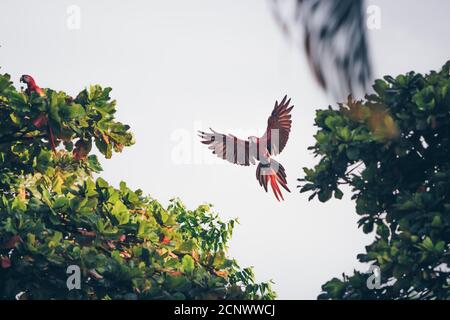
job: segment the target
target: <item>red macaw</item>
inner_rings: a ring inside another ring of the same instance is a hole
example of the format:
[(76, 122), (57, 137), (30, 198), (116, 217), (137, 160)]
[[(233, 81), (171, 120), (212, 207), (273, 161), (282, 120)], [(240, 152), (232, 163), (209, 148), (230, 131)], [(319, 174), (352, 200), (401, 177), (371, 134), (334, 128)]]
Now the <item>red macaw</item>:
[(289, 107), (290, 101), (286, 95), (281, 102), (276, 101), (272, 113), (268, 119), (268, 124), (265, 133), (262, 137), (256, 137), (252, 136), (245, 140), (240, 139), (232, 135), (227, 135), (217, 132), (212, 129), (210, 134), (199, 130), (199, 135), (203, 144), (209, 145), (209, 149), (213, 150), (213, 154), (232, 163), (245, 166), (259, 162), (256, 171), (256, 177), (262, 187), (267, 191), (269, 183), (277, 200), (284, 199), (278, 184), (280, 184), (286, 191), (291, 192), (287, 186), (286, 175), (284, 167), (279, 163), (270, 157), (280, 153), (284, 148), (288, 140), (292, 122), (290, 112), (294, 106)]
[(26, 88), (25, 92), (27, 95), (31, 95), (32, 92), (35, 92), (39, 94), (39, 96), (44, 97), (46, 96), (43, 90), (38, 86), (33, 78), (29, 75), (22, 75), (20, 79), (20, 81), (25, 83), (27, 86), (27, 90)]
[[(20, 81), (25, 83), (27, 86), (25, 93), (30, 96), (32, 92), (36, 92), (40, 97), (46, 97), (45, 93), (36, 83), (32, 76), (28, 75), (21, 75)], [(38, 128), (43, 127), (41, 126), (47, 125), (51, 147), (54, 153), (56, 149), (55, 141), (52, 129), (48, 121), (48, 115), (42, 114), (33, 120), (33, 124)]]

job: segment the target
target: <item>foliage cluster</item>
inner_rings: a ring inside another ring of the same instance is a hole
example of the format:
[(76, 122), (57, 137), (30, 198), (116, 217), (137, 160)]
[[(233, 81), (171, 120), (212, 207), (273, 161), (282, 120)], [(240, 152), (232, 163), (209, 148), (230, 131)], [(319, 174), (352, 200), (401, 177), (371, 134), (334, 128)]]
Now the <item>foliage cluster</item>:
[[(123, 182), (116, 189), (101, 178), (95, 179), (93, 175), (102, 171), (98, 158), (90, 152), (93, 144), (106, 159), (134, 142), (128, 126), (116, 121), (114, 115), (116, 111), (115, 101), (110, 98), (110, 89), (96, 85), (82, 91), (74, 98), (62, 92), (44, 88), (45, 95), (27, 94), (15, 88), (8, 74), (0, 75), (0, 299), (13, 299), (18, 295), (23, 299), (269, 299), (276, 297), (268, 283), (255, 283), (252, 269), (239, 267), (236, 261), (227, 256), (226, 251), (236, 220), (222, 222), (208, 204), (189, 211), (175, 198), (166, 209), (154, 199), (144, 195), (141, 190), (133, 191)], [(66, 270), (71, 265), (79, 266), (82, 273), (81, 290), (68, 290)], [(56, 153), (50, 148), (50, 129), (58, 146)]]
[(341, 185), (348, 185), (352, 191), (352, 198), (356, 203), (356, 212), (360, 216), (359, 225), (366, 234), (375, 231), (375, 241), (366, 247), (366, 252), (358, 255), (359, 261), (374, 264), (381, 269), (381, 288), (370, 290), (367, 285), (368, 273), (356, 272), (341, 279), (335, 278), (325, 284), (320, 299), (449, 299), (450, 227), (450, 61), (438, 72), (433, 71), (425, 75), (413, 72), (395, 77), (387, 76), (374, 82), (374, 93), (359, 102), (349, 98), (348, 102), (339, 105), (339, 109), (318, 110), (315, 123), (319, 129), (315, 136), (316, 144), (311, 148), (316, 156), (320, 157), (319, 163), (312, 169), (304, 168), (305, 176), (301, 181), (301, 192), (311, 192), (311, 198), (317, 196), (320, 201), (327, 201), (333, 196), (339, 199), (343, 196)]

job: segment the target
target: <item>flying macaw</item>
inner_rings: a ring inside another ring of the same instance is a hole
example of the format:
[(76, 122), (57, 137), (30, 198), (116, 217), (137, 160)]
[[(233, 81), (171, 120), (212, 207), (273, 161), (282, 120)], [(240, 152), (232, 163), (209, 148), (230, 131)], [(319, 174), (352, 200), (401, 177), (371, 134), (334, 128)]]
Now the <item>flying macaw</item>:
[[(27, 85), (25, 92), (27, 95), (31, 95), (32, 92), (36, 92), (40, 97), (46, 97), (46, 95), (42, 88), (38, 86), (32, 76), (28, 75), (21, 75), (20, 81)], [(43, 114), (40, 115), (32, 121), (34, 125), (38, 128), (43, 127), (41, 126), (47, 125), (49, 137), (50, 144), (53, 152), (56, 152), (56, 148), (54, 136), (53, 131), (49, 123), (47, 115)]]
[(199, 136), (202, 140), (202, 143), (208, 145), (210, 150), (219, 157), (232, 163), (245, 166), (252, 165), (259, 161), (256, 171), (256, 178), (267, 193), (269, 183), (277, 200), (284, 199), (278, 184), (280, 184), (286, 191), (291, 192), (287, 186), (285, 168), (271, 157), (281, 153), (285, 146), (288, 140), (292, 122), (290, 112), (294, 106), (289, 107), (290, 101), (286, 95), (281, 102), (276, 101), (272, 113), (268, 119), (267, 129), (262, 137), (249, 136), (247, 140), (238, 139), (236, 136), (219, 133), (210, 128), (211, 134), (199, 130)]

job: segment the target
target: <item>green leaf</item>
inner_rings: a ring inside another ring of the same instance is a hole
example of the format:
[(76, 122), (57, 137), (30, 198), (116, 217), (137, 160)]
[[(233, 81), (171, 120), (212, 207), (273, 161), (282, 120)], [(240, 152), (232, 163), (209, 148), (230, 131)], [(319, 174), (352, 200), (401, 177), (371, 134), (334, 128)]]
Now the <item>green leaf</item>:
[(198, 246), (195, 240), (194, 239), (190, 239), (184, 242), (179, 246), (178, 251), (182, 253), (191, 253), (193, 250), (198, 248)]
[(99, 177), (100, 178), (97, 178), (96, 182), (97, 188), (102, 189), (108, 188), (109, 186), (109, 185), (103, 178)]
[(332, 195), (332, 191), (330, 189), (327, 189), (320, 191), (318, 194), (319, 201), (324, 202), (328, 201), (331, 197)]
[(72, 104), (70, 105), (62, 104), (59, 109), (59, 113), (62, 119), (66, 121), (76, 120), (81, 118), (85, 116), (87, 114), (86, 113), (82, 105), (78, 104)]
[(189, 273), (193, 271), (195, 267), (195, 262), (193, 258), (189, 255), (184, 255), (182, 259), (182, 268), (184, 272)]
[(354, 161), (354, 160), (358, 160), (360, 158), (360, 154), (359, 149), (358, 149), (354, 147), (348, 147), (346, 151), (346, 155), (348, 159)]
[(434, 249), (434, 246), (432, 241), (428, 236), (422, 241), (421, 246), (421, 247), (425, 249), (426, 250), (430, 250), (430, 251)]
[(343, 195), (343, 193), (340, 189), (336, 189), (334, 193), (335, 198), (338, 199), (342, 199)]
[(121, 201), (117, 201), (114, 205), (111, 211), (111, 212), (117, 220), (119, 224), (120, 225), (125, 224), (129, 222), (129, 212), (127, 208)]
[(59, 197), (57, 198), (56, 198), (53, 204), (53, 209), (61, 209), (67, 206), (69, 202), (67, 198), (65, 197)]

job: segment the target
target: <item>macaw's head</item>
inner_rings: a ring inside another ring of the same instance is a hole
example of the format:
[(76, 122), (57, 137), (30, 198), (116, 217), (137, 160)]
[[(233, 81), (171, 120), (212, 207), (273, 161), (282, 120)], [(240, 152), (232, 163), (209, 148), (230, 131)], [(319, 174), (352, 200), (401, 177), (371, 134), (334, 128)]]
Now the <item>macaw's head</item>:
[(29, 75), (22, 75), (20, 79), (20, 81), (26, 84), (27, 86), (27, 90), (26, 88), (25, 93), (29, 95), (33, 92), (35, 92), (40, 95), (38, 96), (45, 97), (45, 92), (36, 84), (34, 78)]
[(20, 82), (22, 82), (28, 85), (29, 86), (35, 86), (35, 82), (32, 76), (28, 75), (22, 75), (20, 79)]

